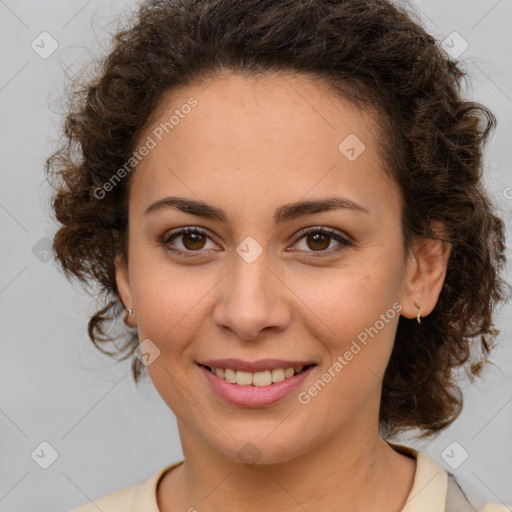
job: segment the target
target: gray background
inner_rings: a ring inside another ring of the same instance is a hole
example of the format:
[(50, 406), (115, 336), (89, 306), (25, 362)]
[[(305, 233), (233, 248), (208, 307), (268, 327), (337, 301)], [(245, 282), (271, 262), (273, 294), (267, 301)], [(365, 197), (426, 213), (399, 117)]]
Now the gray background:
[[(2, 261), (0, 268), (0, 302), (2, 349), (0, 369), (0, 511), (65, 511), (123, 487), (140, 484), (162, 467), (183, 458), (174, 417), (147, 379), (137, 390), (132, 380), (128, 361), (117, 364), (94, 348), (86, 333), (87, 320), (95, 310), (94, 299), (77, 286), (67, 282), (47, 253), (49, 241), (56, 229), (49, 216), (49, 189), (44, 176), (44, 161), (55, 148), (62, 112), (61, 98), (64, 84), (88, 59), (103, 52), (117, 19), (137, 7), (134, 1), (65, 0), (28, 1), (0, 0), (0, 45), (1, 165), (0, 210)], [(472, 82), (465, 96), (488, 105), (498, 118), (498, 128), (486, 150), (486, 178), (507, 223), (509, 238), (512, 207), (512, 146), (509, 141), (512, 133), (512, 44), (508, 29), (512, 21), (512, 0), (477, 0), (417, 1), (413, 4), (428, 30), (442, 41), (456, 30), (469, 45), (461, 56)], [(501, 330), (501, 345), (493, 357), (497, 367), (487, 369), (484, 379), (466, 388), (464, 410), (458, 420), (434, 441), (397, 440), (421, 450), (448, 471), (453, 472), (478, 507), (485, 501), (512, 503), (512, 335), (511, 306), (507, 304), (500, 313), (497, 324)], [(39, 465), (51, 462), (51, 450), (40, 443), (47, 441), (59, 456), (46, 470)], [(40, 54), (51, 49), (52, 41), (41, 33), (47, 31), (59, 46), (50, 56)], [(463, 48), (457, 35), (446, 39), (455, 50)], [(452, 465), (464, 456), (464, 449), (470, 456), (455, 470)], [(39, 44), (37, 52), (30, 44)]]

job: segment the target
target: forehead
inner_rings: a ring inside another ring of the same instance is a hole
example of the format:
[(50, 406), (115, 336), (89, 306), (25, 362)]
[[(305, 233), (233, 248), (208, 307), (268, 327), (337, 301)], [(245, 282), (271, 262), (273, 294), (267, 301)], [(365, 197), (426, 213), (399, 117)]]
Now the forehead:
[(250, 193), (258, 195), (259, 204), (279, 198), (295, 201), (306, 194), (320, 197), (335, 190), (358, 202), (376, 202), (379, 196), (386, 201), (396, 192), (384, 171), (377, 143), (379, 130), (376, 123), (370, 114), (337, 97), (324, 85), (308, 77), (297, 75), (276, 75), (256, 77), (228, 74), (196, 86), (179, 88), (166, 95), (154, 115), (149, 127), (140, 139), (141, 144), (150, 137), (155, 144), (137, 167), (132, 186), (141, 201), (153, 200), (167, 192), (179, 195), (216, 198), (243, 205)]
[[(188, 136), (192, 131), (201, 147), (231, 146), (245, 154), (249, 151), (259, 149), (258, 143), (265, 143), (275, 149), (279, 144), (282, 151), (288, 149), (284, 142), (291, 141), (307, 142), (306, 148), (299, 147), (294, 148), (297, 153), (302, 149), (308, 149), (308, 153), (334, 147), (347, 135), (354, 134), (365, 140), (366, 146), (373, 146), (378, 134), (377, 125), (370, 112), (356, 107), (333, 92), (328, 86), (306, 75), (274, 75), (254, 77), (232, 73), (219, 76), (200, 85), (176, 89), (164, 95), (154, 116), (152, 127), (160, 128), (161, 135), (172, 143), (171, 138), (178, 144), (180, 135)], [(182, 109), (188, 112), (174, 117), (172, 128), (167, 124), (175, 111), (178, 115)], [(196, 105), (192, 108), (187, 107), (193, 97)], [(174, 137), (167, 137), (171, 132)]]

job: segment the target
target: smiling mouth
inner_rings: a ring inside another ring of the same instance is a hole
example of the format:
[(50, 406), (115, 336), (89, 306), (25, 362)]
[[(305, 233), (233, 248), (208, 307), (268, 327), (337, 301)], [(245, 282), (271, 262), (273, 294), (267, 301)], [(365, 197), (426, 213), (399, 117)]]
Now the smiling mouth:
[(257, 372), (251, 372), (231, 369), (229, 368), (217, 368), (199, 364), (218, 377), (229, 383), (236, 384), (243, 386), (268, 386), (289, 379), (311, 367), (316, 366), (316, 364), (308, 364), (302, 367), (278, 368)]

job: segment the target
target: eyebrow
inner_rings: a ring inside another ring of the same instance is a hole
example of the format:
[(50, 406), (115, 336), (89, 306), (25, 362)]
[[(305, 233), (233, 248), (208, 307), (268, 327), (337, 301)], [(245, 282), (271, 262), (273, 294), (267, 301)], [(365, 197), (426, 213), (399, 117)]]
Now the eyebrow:
[[(369, 210), (361, 205), (348, 199), (336, 196), (317, 200), (301, 201), (293, 203), (289, 203), (277, 208), (274, 214), (274, 225), (279, 224), (293, 220), (306, 215), (335, 210), (342, 209), (369, 214)], [(144, 214), (148, 215), (153, 213), (171, 208), (200, 217), (219, 221), (228, 225), (228, 215), (223, 209), (210, 205), (202, 201), (189, 199), (183, 197), (171, 196), (153, 202), (146, 210)]]

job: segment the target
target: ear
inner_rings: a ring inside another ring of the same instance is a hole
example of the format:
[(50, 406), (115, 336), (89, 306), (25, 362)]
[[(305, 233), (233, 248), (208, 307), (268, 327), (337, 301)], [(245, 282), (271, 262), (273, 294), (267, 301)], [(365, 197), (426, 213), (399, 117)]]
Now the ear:
[[(128, 309), (133, 307), (129, 278), (128, 267), (126, 260), (121, 255), (117, 255), (115, 259), (115, 269), (117, 289), (123, 305)], [(126, 312), (125, 321), (130, 327), (136, 327), (136, 323), (133, 315), (128, 315)]]
[[(451, 250), (451, 244), (436, 239), (423, 239), (412, 246), (411, 252), (407, 260), (407, 268), (403, 294), (401, 302), (402, 306), (401, 315), (407, 318), (416, 318), (419, 312), (422, 317), (431, 313), (437, 302), (440, 295), (446, 274), (448, 262)], [(432, 224), (433, 231), (441, 236), (443, 231), (441, 224), (437, 222)], [(420, 305), (419, 309), (416, 304)]]

